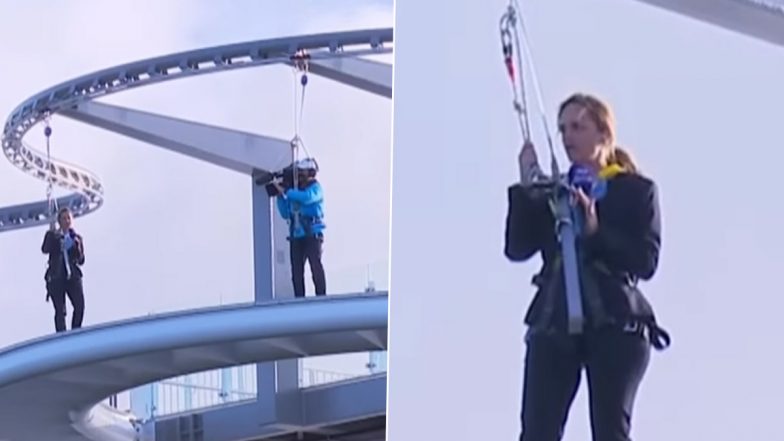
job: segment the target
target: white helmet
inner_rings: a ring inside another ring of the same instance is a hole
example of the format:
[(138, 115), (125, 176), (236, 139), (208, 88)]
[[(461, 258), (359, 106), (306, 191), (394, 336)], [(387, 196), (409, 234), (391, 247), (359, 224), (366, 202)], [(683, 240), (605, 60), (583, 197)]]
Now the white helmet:
[(308, 171), (314, 171), (314, 172), (318, 171), (318, 165), (315, 160), (316, 159), (310, 158), (307, 158), (297, 161), (296, 166), (297, 170)]

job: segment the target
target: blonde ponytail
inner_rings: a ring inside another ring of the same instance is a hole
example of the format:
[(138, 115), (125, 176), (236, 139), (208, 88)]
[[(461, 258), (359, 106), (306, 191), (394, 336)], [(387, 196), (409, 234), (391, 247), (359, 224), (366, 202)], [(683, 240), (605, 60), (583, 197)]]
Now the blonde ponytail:
[(611, 151), (608, 160), (608, 162), (612, 164), (616, 164), (624, 168), (627, 173), (634, 174), (638, 174), (640, 170), (635, 161), (633, 157), (626, 149), (616, 146)]

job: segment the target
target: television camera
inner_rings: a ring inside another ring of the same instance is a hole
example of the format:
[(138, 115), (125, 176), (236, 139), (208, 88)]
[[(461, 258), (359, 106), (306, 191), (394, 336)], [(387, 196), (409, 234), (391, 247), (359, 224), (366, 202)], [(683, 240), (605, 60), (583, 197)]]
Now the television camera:
[(284, 190), (294, 188), (295, 174), (298, 182), (302, 182), (311, 178), (315, 178), (319, 170), (317, 162), (312, 158), (306, 158), (288, 166), (281, 170), (264, 176), (256, 180), (257, 185), (264, 185), (267, 192), (270, 197), (277, 197), (280, 193), (275, 183), (279, 184)]

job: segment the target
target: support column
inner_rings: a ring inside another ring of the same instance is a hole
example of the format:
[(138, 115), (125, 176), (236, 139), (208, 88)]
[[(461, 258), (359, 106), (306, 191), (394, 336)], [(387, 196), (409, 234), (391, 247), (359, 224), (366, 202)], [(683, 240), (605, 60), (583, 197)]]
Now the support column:
[(147, 385), (136, 387), (130, 391), (130, 397), (131, 411), (133, 415), (142, 420), (146, 421), (150, 419), (152, 415), (151, 407), (152, 405), (152, 384), (147, 384)]
[[(251, 178), (252, 194), (255, 302), (261, 303), (279, 299), (294, 298), (289, 259), (289, 245), (286, 239), (288, 227), (285, 221), (279, 214), (275, 206), (275, 200), (268, 196), (264, 186), (255, 184), (255, 176)], [(257, 399), (261, 424), (298, 424), (302, 419), (299, 403), (299, 364), (297, 359), (274, 362), (261, 363), (257, 364)]]
[(232, 378), (232, 368), (222, 368), (221, 371), (221, 375), (220, 390), (221, 388), (220, 397), (222, 402), (225, 403), (228, 401), (231, 389), (233, 383)]
[(252, 212), (254, 274), (254, 299), (256, 303), (268, 302), (275, 298), (273, 262), (273, 217), (274, 213), (272, 205), (273, 200), (269, 198), (263, 185), (256, 185), (254, 177), (251, 177), (252, 193)]
[[(277, 399), (278, 423), (300, 425), (303, 419), (300, 403), (300, 382), (301, 368), (299, 359), (290, 359), (275, 362), (277, 378)], [(275, 261), (274, 259), (275, 297), (279, 299), (294, 299), (294, 292), (291, 275), (290, 252), (288, 237), (288, 224), (278, 213), (276, 208), (273, 208), (273, 234)]]
[(191, 376), (190, 374), (184, 376), (184, 384), (185, 382), (184, 395), (185, 408), (189, 411), (193, 409), (193, 399), (192, 395), (193, 391), (192, 385)]

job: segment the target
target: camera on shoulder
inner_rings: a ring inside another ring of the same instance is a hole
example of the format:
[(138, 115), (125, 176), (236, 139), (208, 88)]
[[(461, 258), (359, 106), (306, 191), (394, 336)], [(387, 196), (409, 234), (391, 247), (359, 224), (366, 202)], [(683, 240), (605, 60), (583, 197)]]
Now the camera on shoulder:
[(256, 178), (255, 183), (258, 185), (264, 185), (267, 193), (270, 197), (277, 197), (280, 193), (278, 187), (274, 184), (276, 183), (282, 187), (284, 191), (288, 190), (294, 187), (295, 173), (297, 174), (298, 180), (303, 180), (315, 177), (318, 171), (318, 167), (314, 159), (309, 158), (300, 161), (296, 164), (292, 164), (277, 172), (271, 173), (264, 173)]

